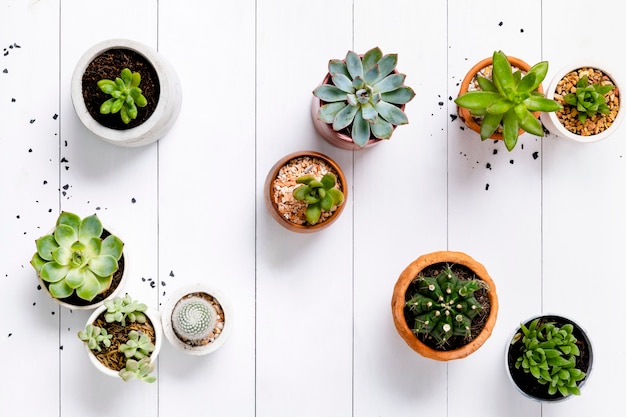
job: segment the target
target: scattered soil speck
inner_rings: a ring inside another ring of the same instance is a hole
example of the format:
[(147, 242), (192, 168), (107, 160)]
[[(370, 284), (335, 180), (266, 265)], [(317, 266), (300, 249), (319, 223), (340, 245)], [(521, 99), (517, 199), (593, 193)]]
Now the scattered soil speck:
[(136, 199), (133, 197), (131, 200), (131, 201), (133, 204), (136, 203)]
[(532, 154), (533, 159), (537, 160), (536, 159), (538, 158), (539, 154), (537, 151)]
[(499, 152), (498, 151), (497, 149), (494, 149), (492, 154), (495, 155)]
[(524, 29), (522, 27), (520, 30), (520, 33), (524, 33)]
[(485, 190), (489, 190), (489, 184), (487, 183), (485, 187)]
[(52, 118), (54, 119), (52, 120), (57, 120), (58, 118), (58, 114), (55, 113)]
[(503, 26), (503, 22), (501, 20), (498, 24), (498, 26), (501, 26), (499, 27)]
[(11, 337), (12, 335), (12, 333), (8, 333), (8, 337)]
[(454, 114), (450, 114), (450, 118), (453, 123), (458, 117), (458, 116)]
[(36, 120), (37, 119), (30, 119), (30, 124), (33, 124)]
[(510, 164), (514, 164), (514, 160), (512, 158), (509, 162)]
[(169, 275), (170, 277), (174, 277), (175, 276), (173, 272), (173, 271), (174, 270), (170, 271)]

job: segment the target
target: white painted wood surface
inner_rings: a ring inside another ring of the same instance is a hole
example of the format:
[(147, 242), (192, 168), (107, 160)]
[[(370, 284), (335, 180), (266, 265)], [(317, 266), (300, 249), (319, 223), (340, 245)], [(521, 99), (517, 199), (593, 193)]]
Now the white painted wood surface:
[[(626, 37), (610, 11), (618, 0), (596, 2), (608, 19), (592, 19), (603, 31), (587, 36), (576, 29), (577, 22), (589, 27), (581, 0), (513, 1), (319, 0), (154, 1), (3, 0), (0, 6), (0, 249), (0, 416), (162, 416), (195, 415), (281, 417), (471, 416), (500, 417), (616, 415), (621, 386), (613, 381), (626, 371), (619, 334), (620, 298), (626, 289), (618, 264), (626, 250), (624, 128), (604, 142), (585, 146), (549, 136), (542, 140), (526, 134), (509, 154), (501, 143), (482, 141), (453, 118), (459, 81), (474, 63), (498, 49), (529, 62), (550, 61), (547, 81), (558, 68), (579, 57), (605, 58), (616, 75), (626, 79), (626, 59), (617, 51)], [(126, 241), (131, 274), (125, 290), (156, 309), (180, 285), (196, 281), (210, 282), (228, 295), (235, 310), (235, 328), (226, 345), (207, 357), (188, 357), (165, 343), (160, 355), (156, 384), (122, 383), (93, 370), (76, 335), (89, 313), (60, 308), (40, 290), (30, 264), (35, 239), (51, 228), (60, 210), (97, 215)], [(90, 135), (75, 116), (68, 89), (73, 66), (84, 50), (100, 40), (126, 36), (157, 48), (176, 68), (183, 87), (183, 107), (177, 123), (165, 139), (144, 148), (114, 148)], [(404, 266), (422, 254), (440, 249), (462, 250), (484, 264), (496, 282), (501, 309), (493, 336), (470, 358), (445, 364), (418, 357), (395, 333), (390, 312), (391, 289)], [(410, 125), (399, 127), (391, 141), (359, 153), (334, 148), (321, 140), (310, 122), (311, 92), (324, 76), (329, 58), (342, 58), (350, 48), (362, 53), (374, 45), (399, 54), (399, 68), (418, 95), (407, 107)], [(509, 383), (503, 364), (505, 341), (519, 321), (543, 311), (564, 314), (584, 325), (594, 341), (594, 371), (581, 396), (562, 403), (542, 406), (519, 395)], [(351, 193), (341, 218), (328, 229), (313, 235), (298, 235), (282, 229), (267, 213), (261, 192), (266, 173), (286, 153), (307, 149), (320, 151), (334, 158), (346, 171)]]

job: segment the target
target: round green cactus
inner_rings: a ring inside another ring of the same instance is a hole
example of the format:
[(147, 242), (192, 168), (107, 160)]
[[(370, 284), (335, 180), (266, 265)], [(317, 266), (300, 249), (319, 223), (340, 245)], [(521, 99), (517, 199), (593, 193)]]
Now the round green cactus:
[(172, 316), (172, 325), (175, 332), (182, 340), (190, 344), (202, 344), (212, 337), (217, 321), (217, 313), (210, 301), (201, 295), (191, 295), (180, 300), (173, 309)]
[(475, 279), (460, 279), (453, 271), (449, 264), (435, 276), (419, 276), (415, 279), (414, 284), (416, 291), (406, 302), (406, 306), (414, 316), (414, 324), (413, 329), (414, 333), (430, 335), (439, 345), (444, 345), (453, 336), (469, 337), (471, 328), (472, 320), (483, 308), (474, 296), (474, 293), (485, 285), (482, 281)]
[(54, 232), (36, 240), (37, 251), (31, 259), (31, 264), (35, 269), (42, 280), (48, 283), (48, 289), (51, 295), (56, 298), (67, 298), (75, 293), (80, 298), (89, 301), (93, 300), (96, 296), (109, 288), (114, 274), (119, 269), (118, 260), (122, 257), (123, 243), (117, 236), (111, 235), (102, 240), (103, 226), (95, 214), (82, 219), (78, 215), (63, 211), (58, 218)]

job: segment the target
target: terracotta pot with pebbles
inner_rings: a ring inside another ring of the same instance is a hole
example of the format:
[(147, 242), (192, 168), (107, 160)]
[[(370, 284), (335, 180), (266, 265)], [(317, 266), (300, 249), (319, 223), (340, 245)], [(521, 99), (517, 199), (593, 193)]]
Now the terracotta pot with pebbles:
[(264, 187), (265, 202), (272, 217), (282, 226), (292, 231), (300, 233), (309, 233), (319, 231), (333, 223), (339, 216), (344, 208), (347, 195), (347, 181), (343, 171), (336, 162), (329, 157), (321, 153), (313, 151), (303, 151), (290, 154), (281, 159), (272, 167), (267, 176)]
[(84, 342), (86, 351), (91, 362), (97, 369), (106, 375), (127, 381), (134, 379), (146, 382), (153, 382), (157, 379), (153, 374), (155, 368), (154, 364), (162, 347), (163, 335), (159, 313), (151, 309), (126, 294), (122, 297), (116, 297), (107, 301), (90, 315), (84, 329), (78, 332), (78, 338)]
[(480, 134), (482, 140), (490, 139), (502, 140), (509, 151), (513, 150), (517, 143), (520, 134), (527, 132), (540, 137), (544, 136), (543, 127), (538, 119), (541, 111), (552, 112), (559, 109), (560, 105), (553, 100), (543, 97), (542, 83), (548, 71), (548, 61), (543, 61), (531, 66), (517, 58), (507, 56), (501, 51), (494, 51), (492, 57), (481, 61), (469, 70), (462, 82), (458, 97), (455, 101), (460, 119), (470, 128)]
[(425, 357), (441, 361), (446, 361), (463, 358), (475, 352), (490, 336), (495, 325), (498, 311), (498, 300), (495, 285), (484, 266), (463, 252), (440, 251), (423, 255), (408, 265), (401, 274), (394, 287), (391, 305), (394, 324), (399, 334), (411, 349)]
[(621, 94), (621, 85), (614, 75), (602, 66), (591, 65), (587, 62), (580, 62), (564, 67), (556, 73), (547, 91), (547, 97), (555, 100), (563, 105), (563, 109), (554, 113), (546, 113), (541, 115), (541, 120), (549, 132), (560, 137), (584, 143), (590, 143), (602, 140), (613, 134), (626, 116), (626, 112), (620, 110)]
[[(132, 147), (147, 145), (163, 137), (176, 121), (180, 111), (182, 99), (181, 87), (177, 74), (169, 62), (155, 50), (141, 43), (126, 39), (111, 39), (94, 45), (83, 54), (76, 65), (71, 81), (71, 98), (76, 113), (83, 124), (98, 137), (113, 145)], [(134, 100), (125, 99), (129, 96)]]
[(82, 218), (75, 214), (64, 211), (58, 216), (55, 227), (35, 241), (37, 250), (30, 261), (37, 274), (41, 288), (45, 289), (54, 301), (68, 309), (92, 309), (100, 307), (104, 301), (115, 297), (123, 287), (126, 277), (127, 252), (121, 239), (103, 226), (99, 218), (95, 214)]
[(514, 331), (505, 350), (505, 366), (511, 382), (522, 395), (540, 402), (558, 402), (580, 394), (583, 386), (588, 381), (593, 362), (593, 353), (591, 341), (586, 331), (578, 324), (568, 318), (553, 314), (543, 314), (526, 320)]
[(233, 323), (233, 315), (231, 306), (226, 297), (218, 291), (202, 283), (196, 283), (178, 289), (170, 295), (162, 310), (162, 323), (165, 336), (172, 345), (185, 353), (193, 355), (205, 355), (213, 352), (224, 344), (232, 331)]

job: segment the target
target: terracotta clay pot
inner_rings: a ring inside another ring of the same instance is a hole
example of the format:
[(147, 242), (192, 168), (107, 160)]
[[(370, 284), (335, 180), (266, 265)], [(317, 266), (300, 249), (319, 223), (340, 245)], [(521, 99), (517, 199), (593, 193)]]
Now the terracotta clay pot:
[[(492, 57), (489, 57), (482, 60), (472, 67), (467, 73), (461, 84), (458, 96), (460, 96), (468, 91), (469, 87), (473, 80), (480, 71), (488, 66), (492, 65)], [(457, 112), (460, 119), (470, 128), (479, 134), (480, 134), (481, 126), (474, 119), (471, 114), (469, 109), (457, 106)], [(518, 58), (507, 56), (508, 59), (512, 67), (519, 69), (524, 72), (528, 72), (531, 67), (530, 65)], [(496, 140), (503, 140), (502, 134), (496, 131), (488, 138)], [(543, 93), (543, 89), (541, 85), (537, 89), (538, 92)], [(540, 112), (534, 112), (535, 118), (539, 118)], [(520, 128), (519, 133), (520, 135), (526, 131)]]
[[(339, 148), (347, 150), (363, 150), (379, 143), (385, 139), (370, 138), (364, 147), (362, 147), (354, 143), (350, 136), (338, 131), (333, 130), (332, 125), (326, 123), (318, 118), (318, 112), (320, 108), (324, 103), (319, 99), (317, 97), (313, 96), (311, 111), (312, 120), (315, 128), (320, 135), (329, 143)], [(328, 73), (322, 81), (320, 85), (331, 84), (331, 75)], [(404, 111), (406, 105), (401, 105), (400, 108)], [(392, 129), (395, 131), (397, 126), (395, 124)], [(394, 69), (393, 73), (398, 73), (398, 71)]]
[[(498, 300), (494, 283), (484, 266), (463, 252), (443, 251), (438, 251), (421, 256), (409, 264), (400, 275), (394, 287), (391, 304), (394, 323), (397, 331), (410, 348), (425, 357), (441, 361), (447, 361), (464, 358), (477, 350), (490, 336), (495, 325), (498, 311)], [(439, 350), (431, 348), (418, 339), (407, 323), (404, 312), (405, 308), (407, 290), (413, 281), (423, 269), (439, 263), (457, 264), (467, 267), (481, 280), (489, 286), (487, 293), (490, 305), (490, 311), (482, 331), (469, 343), (457, 349), (449, 350)]]
[[(343, 171), (337, 163), (329, 157), (321, 153), (313, 151), (302, 151), (292, 153), (282, 158), (274, 164), (267, 175), (264, 186), (264, 198), (268, 209), (273, 218), (282, 226), (291, 231), (299, 233), (311, 233), (319, 231), (327, 227), (331, 224), (336, 221), (346, 204), (348, 193), (347, 181)], [(311, 225), (307, 223), (299, 224), (289, 221), (279, 213), (277, 203), (274, 198), (273, 184), (281, 168), (289, 162), (297, 158), (306, 156), (321, 159), (334, 170), (337, 177), (337, 181), (340, 185), (344, 198), (343, 204), (339, 205), (329, 218), (321, 222)]]

